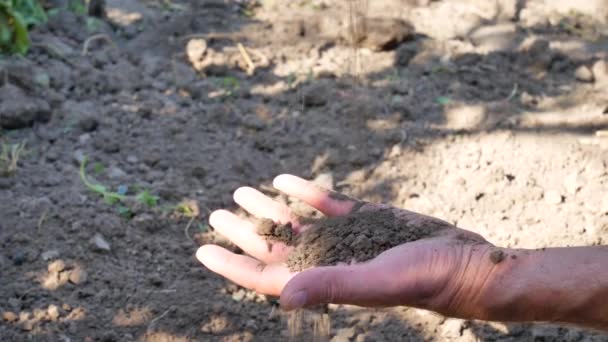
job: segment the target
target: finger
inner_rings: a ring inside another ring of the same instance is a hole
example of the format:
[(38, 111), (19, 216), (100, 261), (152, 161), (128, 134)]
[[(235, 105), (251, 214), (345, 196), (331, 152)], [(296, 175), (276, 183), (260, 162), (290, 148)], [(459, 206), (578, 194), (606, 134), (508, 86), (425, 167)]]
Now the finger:
[(271, 251), (267, 242), (255, 232), (255, 228), (254, 224), (246, 220), (240, 218), (231, 212), (224, 210), (216, 210), (210, 216), (209, 221), (212, 227), (219, 233), (224, 236), (248, 254), (267, 263), (283, 261), (288, 253), (287, 246), (280, 244), (273, 244)]
[(395, 299), (394, 293), (398, 293), (398, 289), (392, 287), (394, 283), (387, 279), (386, 273), (371, 264), (359, 264), (361, 265), (320, 267), (304, 271), (295, 276), (285, 287), (280, 298), (281, 307), (287, 311), (324, 303), (349, 304), (364, 306), (374, 306), (389, 305), (391, 300)]
[(223, 248), (215, 245), (206, 245), (199, 248), (196, 254), (198, 260), (206, 266), (210, 270), (244, 287), (255, 291), (262, 294), (278, 296), (288, 281), (293, 276), (286, 267), (281, 266), (277, 264), (273, 265), (266, 265), (250, 257), (241, 255), (234, 254)]
[(329, 216), (334, 216), (345, 215), (351, 212), (357, 201), (350, 199), (343, 195), (324, 189), (313, 183), (292, 175), (283, 174), (276, 177), (273, 182), (275, 188), (291, 196), (298, 198)]
[(242, 187), (236, 190), (233, 197), (236, 202), (247, 211), (253, 215), (260, 218), (267, 218), (280, 223), (286, 223), (292, 221), (292, 217), (288, 207), (272, 199), (255, 189), (248, 187)]

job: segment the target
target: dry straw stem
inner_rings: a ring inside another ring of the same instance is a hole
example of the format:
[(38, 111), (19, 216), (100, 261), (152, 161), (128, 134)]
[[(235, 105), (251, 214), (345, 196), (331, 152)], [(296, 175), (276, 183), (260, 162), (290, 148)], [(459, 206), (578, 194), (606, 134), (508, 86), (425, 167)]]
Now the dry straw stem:
[(244, 46), (240, 43), (237, 43), (237, 47), (240, 53), (248, 67), (246, 71), (249, 76), (253, 75), (255, 71), (256, 67), (247, 51)]
[(97, 34), (90, 37), (85, 40), (81, 54), (82, 56), (86, 56), (88, 53), (89, 47), (92, 42), (96, 40), (104, 40), (109, 44), (114, 47), (115, 47), (115, 45), (111, 38), (106, 34)]
[(368, 0), (347, 0), (348, 10), (348, 25), (347, 25), (349, 40), (352, 50), (352, 59), (350, 64), (351, 71), (357, 80), (360, 76), (362, 74), (360, 57), (359, 52), (359, 45), (361, 41), (367, 34), (366, 19), (368, 8)]

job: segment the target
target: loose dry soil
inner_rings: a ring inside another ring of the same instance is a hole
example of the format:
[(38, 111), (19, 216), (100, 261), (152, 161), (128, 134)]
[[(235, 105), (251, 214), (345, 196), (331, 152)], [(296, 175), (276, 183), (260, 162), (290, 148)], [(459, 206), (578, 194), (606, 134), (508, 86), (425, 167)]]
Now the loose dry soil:
[[(27, 143), (15, 173), (0, 171), (0, 341), (276, 341), (288, 338), (287, 319), (277, 313), (273, 300), (238, 287), (203, 268), (192, 255), (200, 244), (214, 242), (240, 252), (206, 225), (209, 209), (237, 209), (230, 194), (241, 184), (257, 187), (305, 213), (301, 205), (270, 190), (270, 179), (284, 171), (312, 179), (358, 199), (395, 205), (437, 217), (481, 234), (497, 246), (528, 248), (606, 244), (608, 240), (608, 28), (606, 21), (608, 10), (603, 1), (485, 0), (416, 1), (396, 0), (354, 1), (351, 12), (347, 1), (125, 0), (107, 0), (107, 19), (99, 20), (60, 10), (32, 33), (33, 46), (26, 58), (4, 57), (0, 60), (0, 142), (6, 145)], [(399, 308), (372, 310), (330, 304), (331, 338), (337, 341), (437, 340), (442, 341), (608, 341), (608, 337), (595, 331), (555, 325), (504, 324), (446, 319), (422, 310)], [(85, 155), (90, 160), (86, 175), (112, 189), (132, 195), (145, 188), (159, 199), (156, 207), (133, 204), (129, 213), (88, 190), (79, 178), (79, 166)], [(172, 208), (185, 199), (199, 206), (176, 213)], [(366, 12), (363, 21), (356, 12)]]

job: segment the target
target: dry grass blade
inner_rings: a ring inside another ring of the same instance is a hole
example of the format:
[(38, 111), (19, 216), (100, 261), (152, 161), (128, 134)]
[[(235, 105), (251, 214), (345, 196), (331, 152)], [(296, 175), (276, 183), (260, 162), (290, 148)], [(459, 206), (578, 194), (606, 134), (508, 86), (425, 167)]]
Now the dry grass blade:
[(359, 47), (361, 42), (367, 34), (366, 19), (368, 8), (368, 0), (346, 0), (348, 5), (347, 32), (352, 49), (352, 58), (350, 72), (354, 75), (357, 80), (362, 73), (359, 51)]
[(25, 142), (20, 143), (8, 145), (3, 143), (0, 154), (0, 173), (7, 175), (13, 174), (17, 171), (18, 165), (19, 160), (23, 153), (25, 149)]

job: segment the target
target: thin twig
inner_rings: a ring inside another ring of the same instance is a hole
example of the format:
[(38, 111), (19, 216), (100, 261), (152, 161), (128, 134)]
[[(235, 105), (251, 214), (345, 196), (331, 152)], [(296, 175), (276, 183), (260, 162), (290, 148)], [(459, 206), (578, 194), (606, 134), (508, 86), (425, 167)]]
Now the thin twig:
[(107, 42), (114, 47), (116, 46), (110, 37), (106, 34), (100, 33), (101, 34), (96, 34), (90, 37), (85, 40), (81, 54), (82, 56), (86, 56), (88, 54), (89, 46), (93, 41), (101, 39), (105, 40)]
[(44, 222), (46, 219), (49, 209), (50, 208), (45, 208), (45, 209), (38, 221), (37, 226), (38, 230), (40, 231)]
[(167, 309), (167, 310), (157, 317), (151, 320), (146, 330), (147, 333), (151, 332), (153, 328), (157, 321), (161, 319), (168, 314), (171, 310), (172, 309)]
[(516, 95), (518, 91), (518, 85), (519, 84), (515, 83), (513, 88), (511, 92), (507, 98), (506, 97), (505, 101), (508, 102), (513, 99)]
[(245, 48), (241, 43), (237, 43), (237, 47), (241, 55), (246, 63), (248, 67), (247, 70), (247, 74), (251, 76), (252, 75), (254, 74), (256, 67), (251, 58), (249, 54)]

